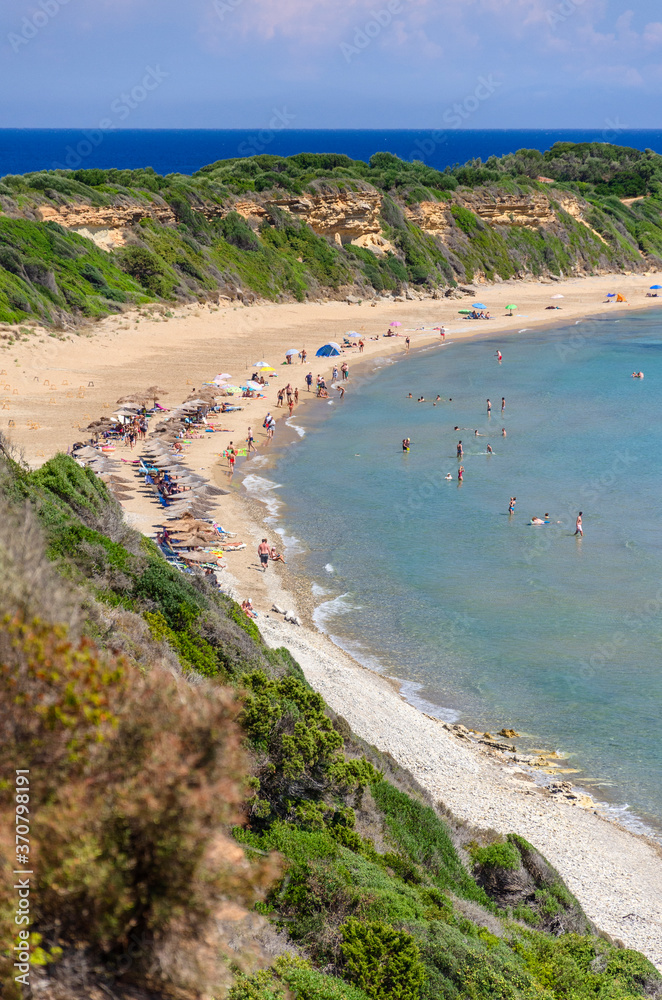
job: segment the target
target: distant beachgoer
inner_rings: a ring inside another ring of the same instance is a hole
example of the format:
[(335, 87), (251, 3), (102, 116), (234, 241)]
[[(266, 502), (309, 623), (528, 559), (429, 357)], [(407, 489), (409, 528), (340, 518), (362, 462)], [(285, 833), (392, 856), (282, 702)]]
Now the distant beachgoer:
[(446, 480), (452, 480), (452, 474), (448, 473), (445, 477)]
[(408, 335), (405, 340), (405, 348), (407, 352), (409, 351), (410, 347), (410, 338)]
[(364, 342), (361, 338), (358, 343), (359, 349), (359, 353), (363, 353), (364, 347)]
[(241, 607), (244, 612), (249, 618), (253, 619), (257, 618), (257, 615), (253, 608), (252, 603), (249, 597), (242, 602)]
[(446, 332), (444, 327), (442, 326), (440, 329), (440, 337), (442, 341), (445, 339), (445, 334)]
[(249, 454), (251, 451), (255, 451), (257, 450), (254, 444), (254, 440), (251, 427), (249, 425), (247, 432), (247, 449)]
[(311, 389), (313, 379), (312, 372), (310, 372), (305, 376), (305, 380), (307, 385), (307, 391), (310, 391)]
[(263, 572), (266, 572), (270, 556), (270, 548), (266, 538), (263, 538), (257, 550)]
[(459, 459), (463, 457), (463, 450), (462, 441), (460, 440), (457, 445), (456, 454), (457, 452), (457, 458)]
[(299, 397), (299, 392), (298, 387), (295, 387), (294, 391), (294, 395), (295, 403), (297, 403), (298, 405)]
[(505, 402), (505, 397), (502, 397), (501, 404), (501, 412), (502, 416), (505, 410), (506, 403)]
[(476, 429), (474, 431), (474, 436), (485, 436)]
[(348, 379), (348, 366), (347, 362), (345, 362), (341, 365), (341, 369), (343, 381), (347, 381)]
[(487, 402), (487, 415), (491, 417), (491, 402), (489, 398), (488, 398), (486, 402)]
[(582, 510), (578, 514), (576, 521), (576, 529), (574, 534), (583, 537)]
[(293, 392), (293, 390), (291, 384), (289, 382), (285, 388), (285, 391), (287, 398), (288, 405), (291, 399)]
[(417, 401), (420, 403), (425, 401), (425, 397), (421, 396)]
[(507, 435), (507, 433), (505, 427), (504, 428), (503, 426), (501, 434), (504, 439)]
[(339, 376), (339, 372), (337, 366), (334, 366), (332, 376), (332, 382), (334, 382), (338, 380)]
[(463, 482), (463, 478), (464, 470), (463, 466), (458, 467), (458, 482)]
[(511, 497), (509, 503), (508, 511), (511, 516), (513, 512), (517, 501), (516, 502), (516, 497)]
[(277, 395), (277, 407), (281, 407), (283, 406), (285, 391), (283, 388), (279, 388)]
[(270, 551), (270, 558), (272, 561), (281, 562), (286, 565), (286, 563), (281, 553), (278, 552), (275, 547), (272, 547)]
[(487, 447), (487, 453), (489, 454), (493, 454), (493, 450), (490, 444), (488, 442)]
[(290, 417), (292, 416), (294, 407), (294, 401), (291, 396), (288, 402), (289, 413)]
[(306, 360), (307, 354), (307, 353), (304, 347), (300, 353), (301, 360), (301, 364), (304, 364)]
[(345, 392), (346, 391), (344, 386), (340, 385), (336, 385), (336, 389), (340, 394), (340, 398), (341, 400), (344, 396)]
[(409, 392), (406, 398), (413, 398), (411, 391), (410, 394)]
[(403, 452), (409, 452), (410, 448), (411, 441), (408, 437), (403, 439), (402, 444), (402, 448)]
[(499, 351), (501, 350), (497, 350), (495, 355), (498, 361), (498, 363), (501, 363), (502, 361), (502, 353)]

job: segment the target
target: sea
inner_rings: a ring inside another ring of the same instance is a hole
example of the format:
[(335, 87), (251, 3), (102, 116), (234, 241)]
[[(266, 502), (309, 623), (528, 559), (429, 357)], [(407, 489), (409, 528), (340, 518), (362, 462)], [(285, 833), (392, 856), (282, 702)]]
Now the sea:
[[(417, 349), (414, 331), (410, 355), (370, 363), (368, 371), (350, 377), (344, 400), (321, 401), (287, 422), (298, 434), (271, 466), (246, 464), (244, 486), (267, 504), (273, 527), (283, 537), (289, 571), (311, 581), (317, 626), (363, 663), (401, 681), (404, 696), (429, 714), (495, 734), (503, 727), (517, 730), (519, 749), (559, 751), (566, 778), (602, 801), (611, 814), (636, 829), (662, 829), (662, 497), (662, 310), (584, 321), (567, 328), (530, 332), (508, 337), (483, 336), (471, 342), (453, 342)], [(457, 441), (462, 440), (464, 480), (458, 484)], [(577, 512), (583, 516), (584, 537), (574, 535)], [(550, 519), (543, 527), (530, 524), (532, 516)], [(411, 451), (401, 451), (404, 437), (411, 437)], [(517, 497), (513, 515), (508, 515), (509, 498)], [(644, 380), (629, 377), (641, 369)]]
[(0, 129), (0, 176), (52, 169), (111, 168), (133, 169), (151, 167), (159, 174), (179, 173), (188, 175), (217, 160), (265, 153), (286, 156), (302, 152), (335, 152), (366, 161), (377, 151), (388, 151), (408, 161), (420, 160), (437, 169), (464, 163), (469, 159), (503, 155), (523, 148), (548, 149), (556, 142), (604, 142), (662, 152), (662, 130), (638, 130), (621, 128), (546, 130), (472, 130), (468, 129), (426, 130), (294, 130), (274, 121), (275, 128), (234, 130), (133, 130), (116, 128), (110, 120), (105, 128), (71, 129)]

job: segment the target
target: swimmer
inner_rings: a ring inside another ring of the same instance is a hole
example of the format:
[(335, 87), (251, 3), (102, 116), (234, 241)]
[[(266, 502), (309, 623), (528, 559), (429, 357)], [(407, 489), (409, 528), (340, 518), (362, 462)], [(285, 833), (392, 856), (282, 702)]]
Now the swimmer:
[(531, 524), (534, 525), (542, 525), (545, 523), (544, 520), (536, 516), (532, 516), (531, 520)]
[(504, 438), (508, 435), (507, 434), (505, 427), (503, 428), (501, 433), (503, 438)]
[(474, 429), (474, 436), (485, 436), (476, 429), (475, 431)]
[(441, 399), (440, 395), (437, 395), (436, 398), (436, 402), (440, 401)]
[(417, 401), (420, 403), (425, 401), (425, 399), (422, 395)]
[(487, 444), (487, 454), (493, 454), (493, 450), (490, 444)]
[(409, 392), (406, 398), (413, 398), (412, 394), (410, 393)]
[(452, 480), (452, 476), (450, 473), (445, 476), (446, 481), (447, 480)]

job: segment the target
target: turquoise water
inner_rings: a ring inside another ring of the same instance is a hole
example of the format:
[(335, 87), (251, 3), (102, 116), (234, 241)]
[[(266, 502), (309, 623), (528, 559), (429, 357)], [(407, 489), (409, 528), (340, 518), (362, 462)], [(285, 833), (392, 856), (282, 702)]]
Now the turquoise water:
[[(569, 329), (436, 347), (416, 353), (353, 381), (343, 403), (310, 406), (298, 421), (307, 432), (266, 475), (278, 485), (280, 531), (301, 541), (291, 566), (316, 580), (319, 624), (347, 648), (405, 681), (409, 696), (436, 705), (438, 715), (492, 730), (507, 726), (529, 735), (529, 745), (571, 752), (569, 765), (582, 769), (572, 780), (594, 780), (593, 791), (645, 818), (662, 819), (660, 716), (662, 701), (662, 312), (585, 322)], [(460, 436), (465, 447), (463, 484), (443, 477), (458, 470), (454, 449)], [(547, 511), (556, 525), (529, 526), (530, 517)], [(573, 538), (575, 516), (584, 512), (584, 539)], [(418, 395), (433, 400), (437, 393), (453, 402), (417, 404)], [(401, 439), (412, 438), (411, 453), (402, 454)], [(514, 516), (507, 514), (510, 495), (518, 497)], [(629, 378), (634, 369), (646, 372), (644, 381)], [(492, 418), (486, 418), (486, 397), (492, 399)], [(497, 345), (504, 353), (502, 365), (494, 358)], [(499, 414), (501, 397), (507, 398), (504, 418)]]

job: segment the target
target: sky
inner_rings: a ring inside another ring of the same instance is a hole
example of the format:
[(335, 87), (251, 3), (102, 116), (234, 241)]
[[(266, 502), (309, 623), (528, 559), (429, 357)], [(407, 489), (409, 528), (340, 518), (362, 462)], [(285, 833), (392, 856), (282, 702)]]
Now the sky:
[(5, 0), (0, 11), (0, 127), (93, 128), (105, 120), (123, 128), (267, 128), (277, 116), (283, 127), (303, 128), (659, 128), (662, 91), (662, 7), (657, 0), (638, 0), (636, 9), (616, 0), (34, 0)]

